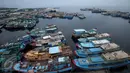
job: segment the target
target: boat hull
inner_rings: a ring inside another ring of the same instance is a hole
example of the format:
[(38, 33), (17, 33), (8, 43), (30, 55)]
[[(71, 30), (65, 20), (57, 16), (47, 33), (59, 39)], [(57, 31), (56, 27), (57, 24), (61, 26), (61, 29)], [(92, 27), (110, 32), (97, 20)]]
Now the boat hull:
[(90, 65), (82, 65), (82, 66), (79, 64), (77, 59), (73, 59), (75, 60), (72, 60), (73, 64), (77, 67), (84, 70), (95, 70), (108, 69), (121, 67), (126, 66), (129, 64), (130, 64), (130, 60), (126, 62), (123, 62), (119, 64), (115, 64), (107, 66), (101, 67), (100, 66), (100, 65), (96, 67), (96, 66), (89, 68), (91, 67), (87, 67)]
[(77, 54), (79, 53), (75, 50), (74, 52), (75, 56), (85, 58), (88, 56), (84, 54), (80, 55), (82, 54)]
[[(47, 71), (43, 73), (56, 73), (64, 72), (72, 70), (72, 66), (58, 70), (54, 71), (49, 71), (47, 72)], [(27, 73), (29, 69), (22, 69), (18, 68), (21, 66), (20, 65), (19, 63), (16, 63), (13, 68), (15, 71)], [(37, 72), (36, 68), (34, 71), (35, 72)]]

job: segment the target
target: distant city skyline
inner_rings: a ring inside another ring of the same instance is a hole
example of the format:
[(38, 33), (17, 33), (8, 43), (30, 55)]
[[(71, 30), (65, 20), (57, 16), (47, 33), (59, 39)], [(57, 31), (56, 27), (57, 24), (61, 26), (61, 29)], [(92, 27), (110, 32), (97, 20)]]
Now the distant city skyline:
[(53, 7), (68, 6), (123, 6), (128, 7), (130, 3), (130, 0), (0, 0), (0, 7), (10, 7), (23, 8), (27, 8), (42, 7)]

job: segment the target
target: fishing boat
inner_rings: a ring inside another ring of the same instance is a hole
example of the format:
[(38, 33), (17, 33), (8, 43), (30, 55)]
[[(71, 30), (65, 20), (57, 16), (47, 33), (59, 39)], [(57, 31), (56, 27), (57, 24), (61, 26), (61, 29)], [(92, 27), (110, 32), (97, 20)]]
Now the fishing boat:
[(47, 46), (38, 47), (34, 49), (27, 52), (24, 56), (27, 60), (32, 61), (38, 60), (36, 61), (41, 60), (47, 60), (52, 58), (52, 57), (64, 55), (62, 56), (72, 56), (72, 51), (70, 47), (71, 46), (61, 45), (63, 46), (58, 45), (60, 46), (54, 46), (50, 47), (52, 46), (49, 46), (45, 47)]
[(82, 9), (84, 8), (79, 9), (82, 11), (88, 11), (88, 9), (86, 8)]
[(110, 14), (109, 12), (103, 12), (100, 14), (107, 16), (111, 15)]
[(106, 33), (102, 33), (100, 34), (96, 34), (95, 36), (83, 38), (79, 38), (78, 41), (79, 42), (90, 42), (90, 41), (103, 39), (111, 40), (110, 35), (111, 34)]
[[(70, 56), (72, 56), (72, 51), (69, 46), (62, 45), (60, 46), (47, 47), (43, 46), (40, 48), (38, 47), (34, 49), (27, 52), (24, 56), (26, 60), (27, 61), (22, 62), (27, 64), (24, 64), (16, 63), (13, 68), (15, 70), (21, 72), (26, 72), (31, 69), (34, 69), (35, 72), (39, 71), (41, 72), (48, 73), (52, 73), (63, 72), (71, 70), (72, 68)], [(35, 62), (38, 63), (39, 63), (39, 65), (35, 65), (37, 64), (34, 65)], [(31, 64), (29, 63), (34, 62)]]
[(81, 43), (76, 43), (76, 48), (80, 49), (85, 48), (95, 48), (95, 45), (91, 42), (85, 42)]
[(72, 69), (71, 61), (69, 57), (67, 56), (60, 56), (62, 57), (57, 57), (44, 61), (37, 63), (33, 62), (35, 63), (24, 62), (20, 62), (15, 64), (13, 68), (15, 71), (22, 72), (28, 72), (30, 70), (34, 70), (34, 72), (49, 73), (55, 73), (64, 72), (68, 71)]
[(65, 14), (64, 13), (63, 18), (66, 19), (72, 20), (74, 16), (70, 14)]
[(44, 45), (45, 47), (45, 45), (48, 46), (55, 46), (60, 44), (61, 43), (66, 44), (66, 40), (63, 34), (61, 34), (63, 33), (59, 31), (59, 32), (52, 34), (47, 35), (42, 37), (42, 38), (34, 40), (32, 46), (36, 46), (38, 44)]
[(80, 19), (84, 19), (87, 18), (83, 15), (78, 15), (77, 17)]
[(53, 24), (49, 24), (44, 28), (49, 29), (47, 28), (52, 28), (57, 27), (57, 26)]
[(11, 44), (6, 44), (1, 46), (0, 49), (0, 54), (5, 55), (9, 55), (16, 54), (21, 50), (25, 48), (25, 45), (22, 43), (13, 44), (9, 43)]
[(90, 42), (94, 40), (98, 40), (97, 39), (96, 37), (88, 37), (86, 38), (79, 38), (78, 41), (80, 43)]
[(6, 24), (6, 26), (4, 28), (8, 30), (17, 29), (24, 29), (24, 25), (23, 24), (19, 24), (16, 23), (12, 24)]
[(36, 25), (36, 21), (35, 23), (31, 23), (25, 26), (25, 28), (30, 29), (34, 28)]
[(97, 29), (92, 29), (88, 31), (87, 31), (84, 29), (74, 29), (73, 34), (72, 32), (72, 37), (73, 39), (84, 38), (96, 35), (97, 33)]
[(5, 28), (8, 29), (12, 29), (10, 30), (17, 29), (19, 30), (20, 29), (32, 29), (38, 22), (38, 20), (36, 19), (29, 19), (25, 18), (27, 19), (21, 18), (17, 18), (19, 19), (11, 20), (8, 22), (6, 24)]
[[(23, 43), (19, 42), (12, 42), (14, 43), (11, 42), (9, 43), (7, 43), (0, 46), (0, 49), (5, 49), (12, 50), (10, 49), (14, 50), (13, 49), (16, 50), (16, 47), (18, 49), (24, 49), (25, 45)], [(15, 49), (14, 49), (14, 48), (15, 48)]]
[[(77, 43), (76, 44), (76, 48), (81, 48), (79, 49), (84, 48), (91, 48), (100, 47), (101, 45), (110, 43), (110, 41), (106, 39), (102, 39), (100, 40), (95, 40), (88, 42), (82, 41), (84, 42), (79, 43), (81, 42)], [(93, 39), (93, 38), (92, 37), (92, 39)]]
[(81, 57), (87, 57), (89, 55), (99, 54), (107, 52), (111, 52), (115, 51), (120, 50), (119, 46), (117, 44), (113, 43), (107, 43), (109, 44), (104, 44), (99, 47), (95, 48), (81, 49), (75, 50), (74, 53), (76, 56)]
[(53, 33), (58, 29), (56, 25), (52, 24), (48, 24), (45, 28), (47, 33)]
[(75, 65), (80, 68), (84, 70), (95, 70), (106, 69), (115, 68), (128, 65), (129, 63), (130, 65), (130, 56), (128, 54), (121, 50), (118, 51), (110, 52), (99, 55), (93, 55), (89, 56), (86, 58), (81, 58), (75, 59), (72, 61), (74, 65)]
[(25, 43), (31, 42), (32, 39), (30, 35), (25, 35), (21, 37), (16, 40), (20, 42), (20, 41), (23, 42), (27, 42)]
[(46, 32), (45, 33), (45, 29), (41, 28), (36, 28), (26, 33), (29, 35), (33, 38), (37, 38), (43, 36), (45, 36)]
[(86, 33), (88, 32), (84, 29), (74, 29), (73, 34), (72, 32), (72, 37), (75, 38), (80, 38), (81, 35)]

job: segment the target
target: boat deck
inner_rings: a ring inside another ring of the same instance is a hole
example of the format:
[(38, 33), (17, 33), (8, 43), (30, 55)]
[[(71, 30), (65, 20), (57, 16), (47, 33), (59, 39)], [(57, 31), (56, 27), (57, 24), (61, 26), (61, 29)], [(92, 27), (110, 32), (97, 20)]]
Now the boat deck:
[(121, 50), (119, 51), (117, 51), (109, 53), (110, 52), (103, 54), (103, 56), (104, 58), (109, 61), (112, 60), (117, 60), (124, 59), (129, 57), (128, 54)]
[(103, 40), (95, 40), (91, 42), (96, 45), (100, 45), (109, 43), (111, 42), (105, 39), (101, 39)]
[(105, 44), (101, 45), (101, 48), (106, 51), (111, 50), (119, 49), (119, 46), (117, 44), (113, 43), (107, 43), (109, 44)]
[(103, 33), (95, 35), (96, 38), (99, 38), (110, 37), (110, 34), (106, 33)]

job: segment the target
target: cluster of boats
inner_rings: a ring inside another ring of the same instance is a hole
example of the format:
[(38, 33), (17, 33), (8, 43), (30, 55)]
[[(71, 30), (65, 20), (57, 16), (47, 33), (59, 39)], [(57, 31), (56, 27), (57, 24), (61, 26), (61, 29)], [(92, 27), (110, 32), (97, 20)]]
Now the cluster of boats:
[[(27, 72), (31, 70), (35, 71), (33, 72), (48, 73), (52, 73), (63, 72), (68, 71), (72, 69), (71, 59), (72, 55), (72, 51), (70, 46), (67, 45), (66, 40), (62, 32), (58, 30), (57, 26), (52, 24), (47, 25), (44, 29), (44, 31), (42, 27), (41, 29), (39, 28), (34, 29), (31, 31), (26, 33), (32, 38), (32, 39), (30, 43), (28, 44), (32, 47), (28, 48), (24, 48), (29, 51), (23, 52), (25, 53), (21, 56), (23, 56), (19, 62), (15, 62), (14, 67), (13, 65), (13, 70), (20, 72)], [(28, 50), (29, 49), (31, 50)]]
[(74, 17), (78, 17), (80, 19), (85, 19), (86, 18), (83, 14), (75, 13), (70, 13), (62, 12), (56, 11), (58, 12), (47, 12), (49, 13), (44, 12), (35, 16), (38, 18), (42, 18), (44, 19), (48, 18), (46, 19), (59, 18), (72, 20)]
[[(74, 54), (79, 58), (72, 60), (74, 61), (72, 61), (74, 65), (75, 65), (79, 68), (83, 69), (84, 70), (95, 70), (106, 69), (115, 68), (128, 65), (129, 63), (130, 65), (130, 56), (119, 47), (120, 46), (112, 42), (110, 38), (110, 34), (106, 33), (98, 33), (96, 29), (94, 29), (87, 31), (84, 29), (74, 29), (74, 31), (72, 35), (72, 37), (75, 41), (76, 39), (76, 46), (77, 50), (74, 51)], [(87, 36), (82, 36), (85, 35)]]
[[(108, 69), (120, 67), (130, 64), (130, 56), (120, 48), (120, 46), (113, 42), (112, 42), (110, 34), (106, 33), (99, 33), (98, 34), (97, 29), (92, 29), (87, 31), (84, 29), (74, 29), (73, 33), (72, 34), (72, 38), (75, 42), (76, 50), (72, 51), (72, 48), (68, 45), (67, 44), (66, 39), (62, 32), (57, 29), (59, 28), (55, 25), (53, 24), (49, 24), (44, 28), (36, 28), (30, 31), (28, 31), (26, 35), (19, 38), (13, 42), (9, 42), (5, 44), (0, 46), (0, 61), (1, 67), (0, 69), (6, 71), (10, 71), (25, 72), (25, 73), (30, 71), (44, 73), (54, 73), (70, 71), (70, 70), (75, 69), (74, 65), (75, 66), (78, 68), (85, 70), (95, 70)], [(75, 56), (75, 58), (72, 57)]]
[(0, 56), (1, 54), (0, 59), (0, 70), (4, 72), (5, 71), (12, 71), (12, 67), (14, 64), (16, 62), (20, 60), (22, 56), (22, 52), (19, 52), (24, 49), (25, 49), (26, 45), (30, 43), (32, 40), (32, 39), (29, 35), (25, 35), (25, 36), (20, 37), (16, 40), (15, 41), (7, 42), (7, 43), (0, 46)]
[(19, 19), (14, 19), (9, 21), (5, 23), (6, 25), (5, 24), (4, 28), (9, 30), (16, 29), (31, 29), (35, 27), (38, 22), (38, 19), (27, 19), (17, 18)]
[(91, 11), (93, 13), (101, 13), (102, 15), (116, 17), (120, 17), (124, 19), (128, 19), (130, 22), (130, 13), (128, 12), (114, 11), (108, 11), (103, 9), (95, 8), (86, 8), (82, 9), (79, 10), (83, 11)]
[(76, 13), (70, 13), (59, 11), (57, 10), (59, 9), (53, 8), (28, 8), (20, 9), (14, 8), (16, 9), (12, 8), (5, 8), (1, 10), (0, 11), (0, 19), (1, 17), (0, 25), (0, 29), (4, 28), (9, 30), (12, 29), (10, 30), (15, 29), (31, 29), (36, 26), (36, 24), (39, 22), (39, 18), (48, 19), (56, 18), (67, 19), (71, 20), (72, 19), (75, 17), (78, 17), (79, 19), (83, 19), (87, 18), (82, 14)]

